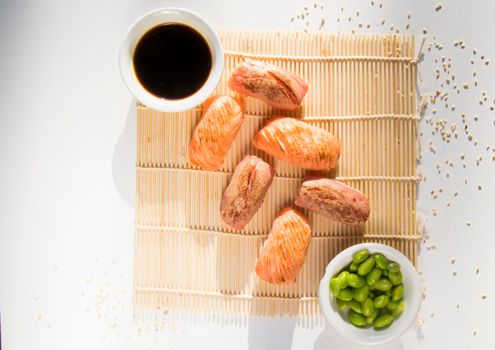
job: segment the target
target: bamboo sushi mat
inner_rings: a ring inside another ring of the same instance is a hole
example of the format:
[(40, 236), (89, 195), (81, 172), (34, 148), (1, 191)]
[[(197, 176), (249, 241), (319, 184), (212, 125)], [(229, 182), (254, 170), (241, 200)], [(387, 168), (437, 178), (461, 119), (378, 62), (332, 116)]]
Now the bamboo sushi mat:
[[(418, 178), (416, 174), (416, 137), (418, 122), (416, 95), (416, 75), (417, 63), (413, 36), (269, 32), (252, 33), (221, 31), (220, 35), (225, 49), (225, 71), (216, 92), (223, 94), (234, 94), (227, 87), (227, 81), (235, 65), (245, 57), (259, 59), (285, 68), (303, 78), (310, 86), (302, 108), (288, 114), (334, 133), (343, 143), (338, 170), (329, 175), (365, 193), (369, 198), (372, 210), (368, 223), (357, 227), (341, 225), (311, 212), (304, 212), (310, 220), (313, 236), (304, 265), (294, 285), (286, 286), (271, 285), (259, 279), (253, 271), (257, 256), (279, 209), (292, 205), (305, 171), (274, 159), (252, 147), (251, 139), (269, 117), (280, 113), (259, 101), (248, 97), (243, 99), (246, 117), (243, 125), (220, 171), (216, 172), (194, 169), (189, 165), (187, 156), (190, 137), (201, 116), (201, 108), (179, 113), (162, 113), (137, 104), (137, 191), (135, 249), (134, 300), (135, 310), (177, 310), (187, 313), (229, 316), (275, 316), (284, 315), (319, 316), (318, 287), (326, 266), (333, 256), (348, 246), (361, 242), (379, 242), (396, 247), (416, 263), (418, 232), (416, 221), (416, 199)], [(243, 231), (234, 231), (222, 222), (219, 215), (220, 200), (235, 167), (246, 154), (257, 155), (274, 166), (276, 175), (261, 208)]]

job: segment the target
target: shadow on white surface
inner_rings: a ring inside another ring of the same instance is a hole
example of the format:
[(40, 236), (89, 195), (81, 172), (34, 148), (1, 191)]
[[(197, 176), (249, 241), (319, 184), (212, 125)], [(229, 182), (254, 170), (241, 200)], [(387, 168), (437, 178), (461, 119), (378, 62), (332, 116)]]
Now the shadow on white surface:
[(292, 345), (294, 332), (298, 318), (290, 317), (292, 318), (250, 318), (248, 326), (248, 348), (251, 350), (260, 350), (267, 349), (271, 350), (280, 349), (291, 349)]
[(130, 105), (124, 128), (116, 144), (113, 156), (112, 167), (112, 174), (115, 187), (121, 197), (131, 208), (135, 208), (135, 182), (136, 171), (135, 167), (136, 161), (136, 126), (137, 122), (136, 101), (134, 98)]
[(343, 337), (339, 334), (330, 326), (325, 321), (325, 326), (323, 331), (319, 334), (314, 344), (313, 350), (339, 349), (366, 350), (380, 349), (381, 350), (403, 350), (404, 347), (400, 339), (396, 339), (392, 341), (387, 343), (374, 346), (370, 346), (357, 344)]

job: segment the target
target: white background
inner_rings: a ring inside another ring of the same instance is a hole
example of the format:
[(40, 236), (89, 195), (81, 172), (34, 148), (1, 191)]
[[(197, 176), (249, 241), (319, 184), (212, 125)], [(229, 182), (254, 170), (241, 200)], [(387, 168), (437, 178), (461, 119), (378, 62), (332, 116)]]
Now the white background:
[[(495, 233), (493, 227), (495, 184), (495, 163), (492, 159), (495, 142), (494, 111), (489, 111), (495, 96), (494, 1), (445, 0), (442, 10), (435, 12), (436, 2), (428, 1), (340, 1), (320, 1), (316, 10), (310, 1), (252, 0), (246, 1), (68, 0), (1, 0), (0, 9), (0, 306), (3, 349), (288, 349), (358, 349), (326, 327), (308, 327), (294, 319), (250, 319), (246, 324), (234, 325), (211, 320), (133, 322), (131, 304), (134, 206), (135, 121), (134, 102), (120, 78), (117, 57), (120, 41), (127, 28), (136, 17), (154, 8), (172, 5), (181, 6), (200, 13), (215, 26), (229, 29), (268, 30), (282, 29), (303, 30), (308, 19), (310, 30), (318, 30), (322, 14), (326, 17), (324, 31), (351, 31), (390, 33), (391, 26), (398, 26), (401, 33), (420, 33), (426, 26), (430, 42), (435, 37), (444, 49), (425, 50), (425, 59), (421, 64), (422, 92), (449, 91), (449, 106), (439, 103), (429, 107), (421, 124), (424, 174), (427, 180), (420, 185), (419, 208), (429, 217), (426, 227), (429, 238), (420, 247), (419, 265), (426, 290), (419, 323), (398, 340), (381, 347), (385, 349), (435, 349), (441, 346), (451, 349), (494, 349), (495, 283), (493, 279)], [(460, 137), (447, 144), (425, 121), (427, 117), (456, 124)], [(461, 88), (459, 95), (452, 90), (452, 84), (439, 88), (446, 76), (435, 79), (435, 68), (441, 68), (441, 57), (452, 58), (451, 73)], [(466, 112), (466, 120), (474, 139), (468, 142), (459, 115)], [(289, 20), (303, 10), (304, 6), (310, 7), (310, 15), (303, 20)], [(464, 39), (465, 48), (454, 47), (454, 41)], [(441, 188), (443, 192), (435, 199), (430, 193)], [(478, 104), (484, 90), (488, 101)], [(462, 167), (461, 153), (465, 153), (466, 168)], [(486, 66), (480, 55), (493, 60)], [(462, 87), (464, 82), (469, 82), (469, 90)]]

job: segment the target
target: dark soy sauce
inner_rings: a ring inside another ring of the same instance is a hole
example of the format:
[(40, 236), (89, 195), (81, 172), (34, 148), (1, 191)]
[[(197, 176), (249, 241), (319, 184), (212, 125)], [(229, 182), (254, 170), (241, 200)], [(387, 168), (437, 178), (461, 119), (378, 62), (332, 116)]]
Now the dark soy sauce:
[(157, 97), (174, 100), (191, 96), (201, 88), (208, 78), (212, 67), (212, 56), (208, 45), (203, 36), (191, 27), (181, 24), (168, 24), (156, 26), (145, 33), (136, 46), (133, 58), (134, 68), (138, 79), (145, 89)]

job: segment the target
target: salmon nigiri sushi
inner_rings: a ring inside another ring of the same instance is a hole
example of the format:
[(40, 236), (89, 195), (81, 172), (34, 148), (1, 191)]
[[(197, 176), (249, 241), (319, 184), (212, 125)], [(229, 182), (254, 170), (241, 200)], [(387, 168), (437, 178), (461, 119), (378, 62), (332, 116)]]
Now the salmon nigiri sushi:
[(230, 182), (222, 198), (220, 209), (221, 216), (224, 222), (234, 229), (241, 230), (245, 227), (261, 206), (266, 193), (271, 185), (274, 174), (273, 168), (267, 163), (255, 156), (247, 155), (237, 166)]
[(329, 178), (319, 178), (315, 177), (306, 179), (299, 188), (298, 195), (295, 201), (295, 205), (299, 207), (311, 210), (328, 217), (336, 221), (352, 225), (364, 223), (368, 218), (370, 214), (370, 207), (368, 199), (363, 193), (340, 182)]
[(196, 127), (189, 145), (189, 159), (192, 165), (207, 170), (218, 170), (221, 166), (227, 153), (229, 150), (244, 120), (243, 110), (239, 103), (233, 98), (229, 96), (219, 96), (213, 98), (205, 104), (205, 111), (200, 121)]
[(256, 264), (255, 270), (257, 275), (265, 281), (274, 284), (290, 284), (295, 283), (297, 274), (298, 274), (304, 262), (306, 253), (311, 239), (311, 228), (306, 218), (300, 213), (294, 209), (290, 208), (284, 208), (280, 212), (273, 223), (271, 231), (263, 246), (262, 250)]
[(241, 94), (260, 99), (266, 103), (280, 110), (293, 110), (300, 106), (302, 101), (308, 90), (308, 85), (302, 79), (287, 71), (270, 64), (255, 60), (250, 59), (247, 59), (236, 66), (228, 83), (229, 88)]
[(341, 145), (339, 139), (329, 132), (299, 120), (288, 117), (278, 117), (271, 120), (253, 137), (253, 146), (264, 151), (274, 157), (295, 165), (308, 169), (322, 171), (328, 171), (336, 167), (340, 154)]

